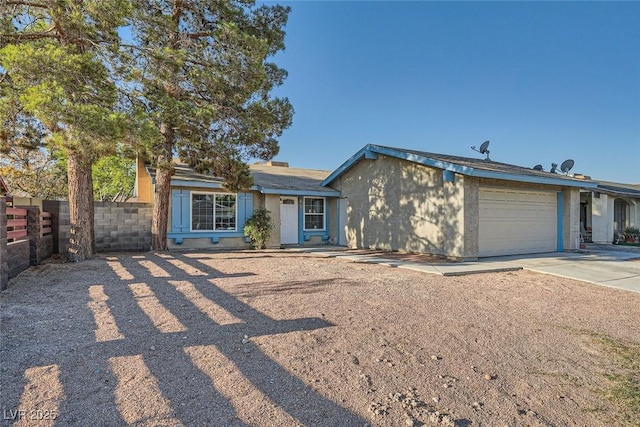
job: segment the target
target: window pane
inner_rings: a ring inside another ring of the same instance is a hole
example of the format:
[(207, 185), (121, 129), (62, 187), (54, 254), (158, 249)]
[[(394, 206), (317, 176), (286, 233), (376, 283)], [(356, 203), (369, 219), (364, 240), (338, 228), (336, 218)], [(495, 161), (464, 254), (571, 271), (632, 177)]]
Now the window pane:
[(306, 214), (305, 217), (305, 229), (307, 230), (318, 229), (323, 229), (324, 227), (324, 220), (323, 222), (324, 217), (322, 214), (318, 215), (319, 214)]
[(325, 198), (304, 198), (304, 230), (323, 230), (325, 227), (324, 215), (325, 211)]
[(305, 201), (305, 213), (317, 213), (321, 214), (324, 213), (324, 199), (322, 198), (306, 198)]
[(215, 212), (215, 230), (236, 230), (236, 195), (216, 195)]
[(201, 195), (194, 194), (192, 200), (192, 230), (213, 230), (213, 195)]

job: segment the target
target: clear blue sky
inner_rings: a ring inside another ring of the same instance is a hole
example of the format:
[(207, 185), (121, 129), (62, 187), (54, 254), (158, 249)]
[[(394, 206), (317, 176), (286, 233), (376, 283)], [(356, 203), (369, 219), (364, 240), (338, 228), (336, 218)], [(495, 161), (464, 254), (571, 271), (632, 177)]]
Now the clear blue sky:
[(368, 142), (470, 157), (483, 157), (468, 148), (489, 139), (492, 160), (532, 167), (540, 162), (547, 171), (551, 163), (573, 158), (576, 164), (572, 172), (588, 174), (597, 179), (640, 184), (640, 2), (362, 2), (279, 2), (292, 7), (286, 38), (286, 51), (277, 55), (274, 62), (289, 71), (289, 77), (275, 94), (289, 97), (296, 111), (292, 127), (281, 136), (278, 160), (289, 161), (292, 166), (333, 170)]

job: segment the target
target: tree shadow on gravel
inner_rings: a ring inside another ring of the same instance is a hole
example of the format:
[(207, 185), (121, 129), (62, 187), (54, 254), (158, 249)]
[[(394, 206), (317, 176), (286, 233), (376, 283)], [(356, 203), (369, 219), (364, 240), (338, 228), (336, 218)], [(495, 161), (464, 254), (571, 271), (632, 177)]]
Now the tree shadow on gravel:
[[(38, 353), (36, 341), (30, 364), (58, 366), (64, 395), (58, 404), (56, 426), (74, 425), (215, 425), (238, 426), (259, 424), (266, 413), (277, 418), (267, 421), (273, 425), (289, 425), (293, 423), (317, 426), (365, 425), (367, 420), (319, 394), (264, 353), (251, 339), (257, 337), (320, 329), (334, 326), (319, 317), (277, 320), (263, 314), (217, 286), (215, 282), (250, 275), (234, 273), (228, 275), (212, 267), (210, 263), (224, 263), (224, 259), (209, 260), (208, 265), (184, 254), (148, 254), (104, 256), (94, 277), (68, 284), (76, 292), (67, 309), (77, 310), (70, 320), (66, 313), (60, 313), (60, 324), (68, 325), (69, 332), (53, 351)], [(29, 407), (26, 379), (19, 384), (3, 388), (4, 425), (11, 424), (7, 412)], [(303, 281), (273, 285), (261, 284), (255, 295), (271, 292), (303, 291)], [(21, 378), (28, 366), (23, 363), (12, 372), (3, 372), (3, 383), (8, 377)], [(242, 284), (239, 295), (249, 294), (250, 286)], [(322, 287), (325, 283), (310, 283), (311, 287)], [(96, 340), (101, 332), (103, 336), (101, 343)], [(5, 353), (9, 358), (19, 355)]]
[(322, 279), (324, 280), (302, 281), (290, 281), (282, 283), (272, 282), (261, 282), (239, 285), (234, 288), (234, 295), (238, 297), (254, 297), (270, 295), (275, 295), (283, 293), (292, 294), (310, 294), (320, 292), (324, 288), (332, 284), (335, 281), (331, 279)]

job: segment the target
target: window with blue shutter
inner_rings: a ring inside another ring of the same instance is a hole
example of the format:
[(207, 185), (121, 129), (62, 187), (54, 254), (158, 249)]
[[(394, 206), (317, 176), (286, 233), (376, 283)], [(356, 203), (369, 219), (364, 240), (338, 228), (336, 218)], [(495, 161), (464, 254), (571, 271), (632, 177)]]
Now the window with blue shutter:
[(172, 215), (171, 220), (171, 232), (190, 232), (190, 192), (187, 190), (172, 189), (172, 207), (171, 211)]

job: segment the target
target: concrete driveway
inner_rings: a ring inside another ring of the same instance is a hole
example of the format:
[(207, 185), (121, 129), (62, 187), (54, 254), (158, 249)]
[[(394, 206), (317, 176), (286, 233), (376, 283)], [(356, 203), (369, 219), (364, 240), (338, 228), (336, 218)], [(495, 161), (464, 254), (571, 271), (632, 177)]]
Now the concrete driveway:
[(347, 259), (356, 262), (374, 263), (447, 276), (506, 271), (525, 269), (540, 273), (553, 275), (636, 292), (640, 292), (640, 253), (616, 251), (614, 247), (601, 248), (578, 252), (564, 252), (484, 258), (477, 261), (469, 262), (439, 263), (426, 263), (385, 258), (383, 251), (372, 254), (353, 254), (343, 248), (327, 247), (325, 248), (302, 248), (296, 250), (327, 256)]
[(494, 265), (503, 263), (540, 273), (549, 274), (606, 286), (628, 290), (640, 293), (640, 254), (627, 252), (599, 251), (584, 253), (559, 253), (540, 255), (536, 255), (481, 260), (479, 264)]

